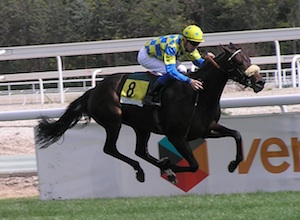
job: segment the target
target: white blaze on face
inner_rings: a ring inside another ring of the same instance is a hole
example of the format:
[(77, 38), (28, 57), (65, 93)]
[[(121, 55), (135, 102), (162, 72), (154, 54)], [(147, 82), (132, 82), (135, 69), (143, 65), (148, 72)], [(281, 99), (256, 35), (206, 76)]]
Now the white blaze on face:
[(251, 65), (246, 69), (245, 74), (249, 77), (250, 77), (256, 73), (254, 72), (258, 72), (259, 73), (261, 69), (260, 68), (258, 65)]

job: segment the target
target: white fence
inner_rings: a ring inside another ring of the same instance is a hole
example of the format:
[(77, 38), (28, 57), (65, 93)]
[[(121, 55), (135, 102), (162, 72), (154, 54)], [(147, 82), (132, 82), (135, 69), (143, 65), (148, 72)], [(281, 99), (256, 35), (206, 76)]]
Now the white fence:
[[(146, 37), (148, 38), (140, 38), (120, 40), (112, 40), (88, 42), (76, 43), (57, 44), (16, 47), (6, 47), (0, 48), (1, 52), (3, 50), (6, 52), (1, 54), (0, 60), (11, 60), (37, 58), (63, 56), (85, 55), (90, 54), (99, 54), (110, 53), (127, 52), (138, 51), (146, 42), (152, 38)], [(237, 44), (281, 41), (294, 40), (299, 39), (300, 33), (300, 28), (283, 28), (279, 29), (268, 29), (262, 30), (240, 31), (216, 33), (205, 33), (205, 42), (200, 45), (204, 47), (209, 46), (216, 46), (222, 44), (229, 44), (229, 42)]]
[[(64, 101), (64, 97), (63, 78), (71, 76), (66, 74), (67, 71), (62, 72), (61, 56), (68, 56), (92, 54), (97, 54), (121, 52), (128, 52), (137, 51), (151, 38), (138, 38), (134, 39), (102, 41), (76, 43), (43, 45), (34, 46), (8, 47), (0, 48), (0, 60), (11, 60), (37, 58), (50, 57), (56, 57), (58, 64), (58, 71), (54, 73), (51, 72), (26, 74), (12, 74), (1, 76), (0, 80), (3, 82), (10, 82), (16, 80), (12, 78), (17, 77), (17, 81), (30, 80), (38, 80), (40, 81), (46, 78), (59, 78), (59, 88), (62, 104)], [(278, 84), (280, 89), (282, 87), (281, 66), (281, 62), (291, 62), (294, 55), (286, 55), (282, 56), (280, 53), (280, 41), (295, 40), (299, 39), (300, 33), (300, 28), (285, 28), (281, 29), (274, 29), (258, 30), (234, 32), (216, 33), (209, 33), (205, 34), (206, 41), (200, 46), (216, 46), (220, 44), (227, 44), (231, 42), (238, 44), (264, 42), (274, 42), (276, 54), (276, 56), (259, 57), (253, 58), (253, 62), (257, 64), (264, 63), (277, 63), (278, 79)], [(72, 76), (82, 76), (82, 70), (80, 71), (70, 71)], [(121, 71), (125, 71), (125, 69), (118, 67), (114, 67)], [(104, 70), (101, 72), (105, 74), (109, 72)], [(128, 67), (132, 70), (134, 67)], [(86, 69), (85, 72), (89, 72)]]
[[(55, 87), (61, 82), (57, 79), (49, 80), (40, 79), (36, 81), (29, 81), (0, 83), (0, 85), (3, 89), (0, 93), (1, 104), (36, 104), (34, 103), (45, 104), (45, 97), (47, 97), (47, 102), (55, 102), (62, 99), (59, 88), (45, 88), (45, 85), (52, 85)], [(300, 85), (299, 78), (296, 73), (300, 71), (297, 65), (298, 71), (293, 70), (292, 68), (283, 69), (280, 75), (277, 69), (263, 70), (262, 69), (261, 73), (266, 81), (268, 87), (274, 87), (278, 88), (287, 87), (295, 87)], [(98, 69), (92, 70), (86, 70), (89, 74), (90, 78), (68, 79), (64, 79), (63, 82), (68, 84), (68, 86), (65, 86), (63, 92), (63, 99), (66, 100), (65, 96), (69, 97), (69, 101), (74, 97), (73, 93), (81, 93), (95, 86), (95, 82), (101, 79), (101, 73), (106, 73), (106, 70)], [(26, 94), (31, 96), (23, 96), (23, 98), (15, 99), (13, 98), (19, 95), (26, 95)], [(26, 86), (26, 89), (17, 89), (22, 86)], [(99, 73), (98, 78), (93, 72)], [(60, 95), (53, 95), (56, 93), (60, 94)], [(229, 81), (228, 84), (232, 83), (232, 81)], [(137, 71), (138, 68), (134, 69)]]
[[(291, 73), (292, 77), (293, 87), (296, 87), (296, 81), (298, 77), (298, 87), (300, 87), (300, 55), (296, 55), (293, 57), (292, 64), (292, 75)], [(298, 76), (297, 74), (298, 72)]]
[[(233, 98), (226, 98), (220, 100), (221, 108), (236, 108), (243, 107), (266, 106), (274, 106), (291, 105), (300, 104), (300, 94), (296, 94), (292, 95), (266, 96), (253, 97)], [(16, 111), (4, 112), (0, 112), (0, 121), (28, 120), (32, 120), (41, 118), (42, 116), (46, 116), (54, 118), (60, 117), (63, 113), (65, 109), (63, 108), (59, 108), (57, 109), (48, 109), (30, 110)]]

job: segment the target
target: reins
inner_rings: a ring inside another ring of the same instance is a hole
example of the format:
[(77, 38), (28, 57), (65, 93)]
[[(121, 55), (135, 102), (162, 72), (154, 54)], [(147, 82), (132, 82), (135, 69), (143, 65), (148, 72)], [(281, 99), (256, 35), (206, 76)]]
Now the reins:
[[(205, 59), (209, 60), (216, 68), (224, 72), (227, 72), (222, 68), (221, 67), (211, 56), (205, 55)], [(229, 57), (227, 61), (228, 61), (230, 62), (237, 54), (241, 52), (241, 49), (240, 49), (238, 50), (237, 50)]]
[[(190, 128), (192, 124), (193, 119), (196, 111), (196, 107), (198, 106), (199, 93), (198, 91), (196, 97), (194, 104), (194, 106), (191, 118), (190, 119), (189, 124), (188, 126), (184, 137), (187, 138), (187, 136), (190, 130)], [(221, 71), (226, 73), (226, 71), (222, 68), (221, 67), (211, 56), (206, 55), (205, 58), (206, 59), (210, 61), (215, 67)], [(241, 49), (240, 49), (236, 51), (228, 58), (227, 62), (228, 61), (231, 61), (237, 54), (241, 52)]]
[(191, 125), (196, 111), (196, 107), (198, 106), (199, 92), (195, 93), (197, 94), (196, 97), (194, 104), (194, 106), (191, 118), (190, 119), (189, 124), (186, 131), (185, 136), (184, 136), (186, 140), (188, 134), (190, 130)]
[(206, 59), (210, 61), (217, 69), (221, 69), (220, 65), (210, 56), (206, 55), (205, 58)]

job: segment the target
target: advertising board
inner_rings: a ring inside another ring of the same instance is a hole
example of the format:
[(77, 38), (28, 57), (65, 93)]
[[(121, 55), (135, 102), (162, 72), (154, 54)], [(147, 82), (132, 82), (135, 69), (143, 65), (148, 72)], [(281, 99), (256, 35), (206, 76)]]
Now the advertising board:
[[(39, 180), (40, 198), (44, 200), (53, 199), (94, 198), (117, 197), (157, 196), (166, 195), (177, 195), (189, 193), (194, 194), (211, 194), (265, 191), (300, 190), (300, 133), (299, 129), (300, 119), (300, 114), (296, 113), (292, 114), (280, 114), (245, 116), (232, 116), (221, 119), (220, 123), (225, 126), (239, 131), (243, 136), (243, 145), (244, 159), (234, 173), (229, 173), (227, 167), (230, 162), (235, 159), (236, 150), (234, 138), (223, 138), (191, 141), (190, 145), (199, 164), (199, 170), (194, 173), (177, 174), (179, 183), (175, 185), (168, 182), (158, 168), (152, 165), (135, 155), (135, 134), (129, 126), (123, 126), (117, 144), (119, 151), (139, 162), (145, 173), (145, 182), (141, 183), (136, 180), (135, 171), (128, 165), (104, 153), (103, 148), (106, 135), (103, 128), (94, 123), (83, 128), (79, 125), (66, 132), (63, 138), (46, 149), (40, 149), (37, 145), (37, 161)], [(180, 156), (164, 136), (152, 134), (148, 144), (150, 154), (158, 158), (168, 156), (175, 164), (186, 166), (186, 162)]]

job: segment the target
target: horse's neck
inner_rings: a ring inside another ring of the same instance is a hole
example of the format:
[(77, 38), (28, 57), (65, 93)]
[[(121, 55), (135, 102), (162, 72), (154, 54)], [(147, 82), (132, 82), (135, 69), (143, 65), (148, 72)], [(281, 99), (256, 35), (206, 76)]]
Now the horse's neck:
[[(226, 74), (220, 69), (219, 69), (210, 62), (207, 62), (199, 71), (195, 73), (194, 77), (199, 79), (203, 81), (204, 85), (204, 90), (214, 96), (214, 99), (219, 99), (221, 95), (228, 80), (228, 78)], [(222, 58), (220, 59), (216, 59), (217, 64), (222, 62)]]
[[(226, 84), (227, 80), (227, 78), (223, 76), (225, 75), (219, 70), (215, 71), (217, 72), (212, 72), (214, 75), (209, 78), (209, 80), (204, 81), (204, 89), (209, 96), (211, 100), (215, 100), (215, 104), (211, 103), (214, 105), (218, 103), (219, 103), (220, 99)], [(211, 79), (213, 80), (210, 80)]]

